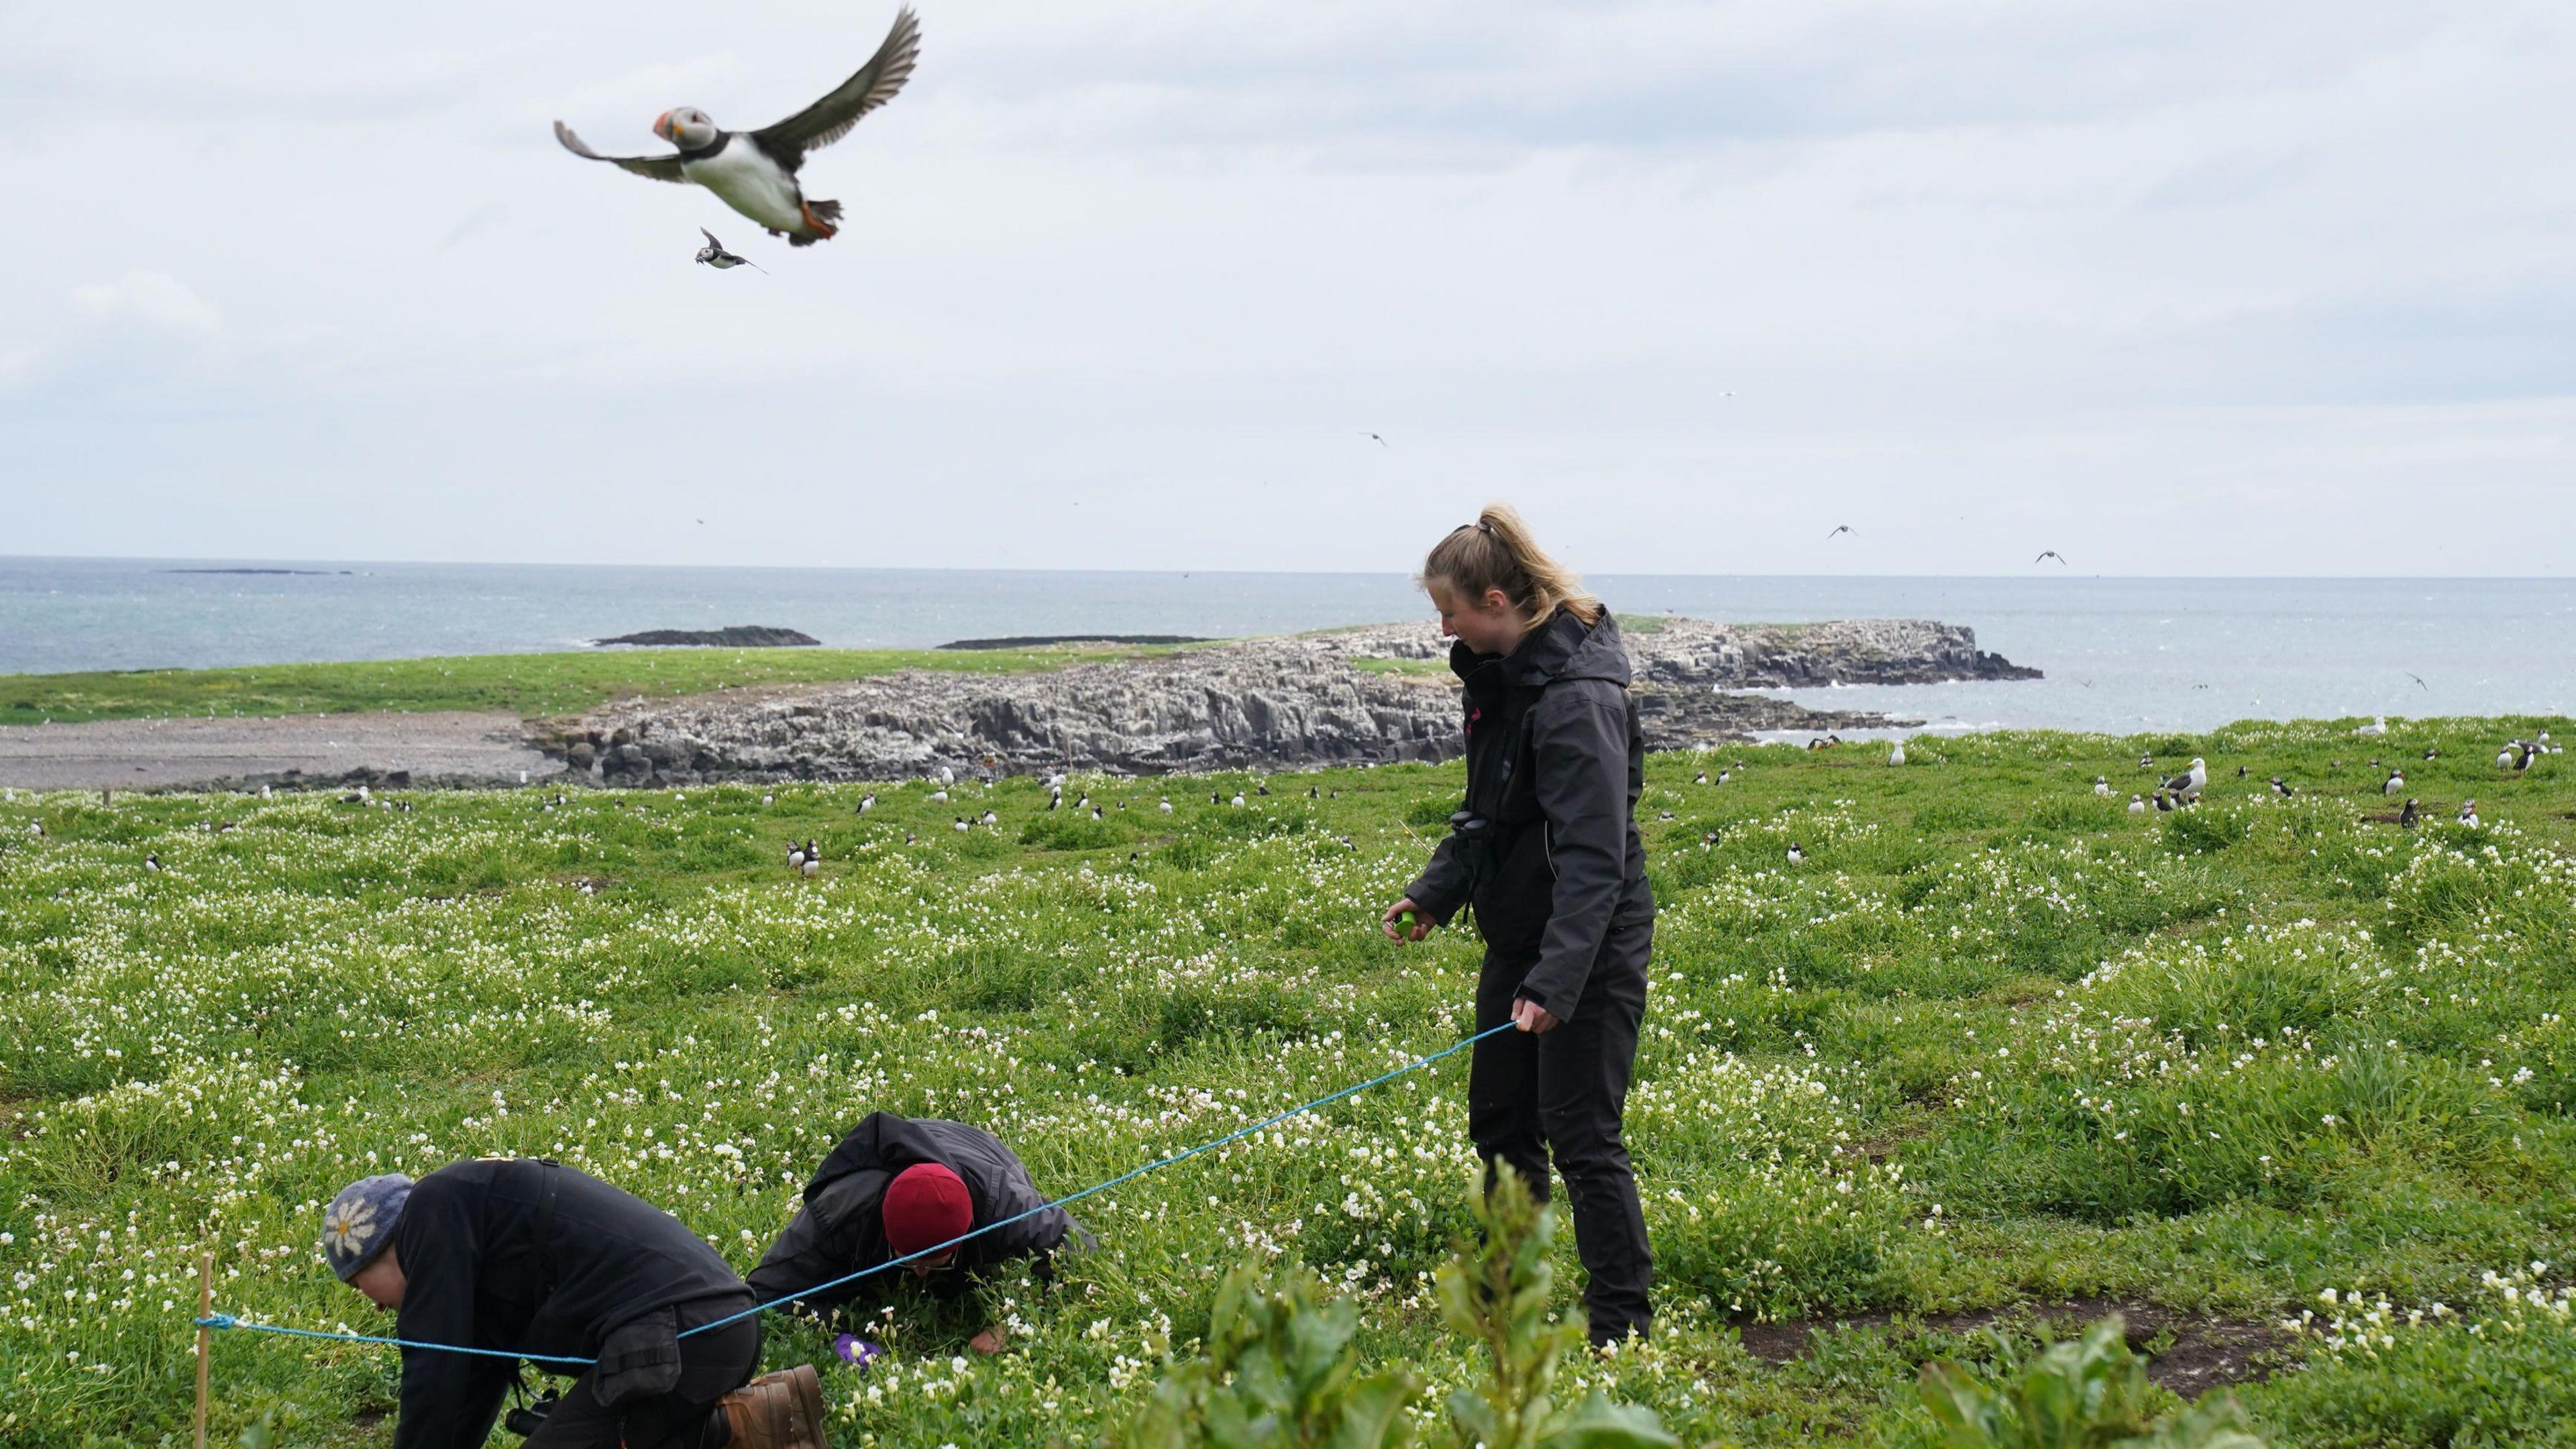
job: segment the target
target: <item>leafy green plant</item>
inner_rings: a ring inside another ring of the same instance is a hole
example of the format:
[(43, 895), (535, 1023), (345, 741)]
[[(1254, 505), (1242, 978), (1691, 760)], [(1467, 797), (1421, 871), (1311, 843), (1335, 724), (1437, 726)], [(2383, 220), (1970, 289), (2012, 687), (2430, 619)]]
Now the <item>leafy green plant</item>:
[(1555, 1226), (1553, 1208), (1535, 1203), (1526, 1185), (1512, 1169), (1497, 1165), (1493, 1192), (1471, 1194), (1471, 1209), (1482, 1236), (1437, 1272), (1436, 1288), (1443, 1319), (1453, 1329), (1486, 1347), (1492, 1373), (1482, 1386), (1452, 1392), (1447, 1406), (1461, 1438), (1489, 1449), (1641, 1449), (1678, 1444), (1650, 1409), (1615, 1404), (1597, 1389), (1571, 1409), (1559, 1407), (1550, 1393), (1563, 1356), (1585, 1342), (1585, 1325), (1579, 1311), (1548, 1323), (1555, 1276), (1550, 1256)]
[(1422, 1392), (1421, 1380), (1408, 1369), (1398, 1368), (1360, 1378), (1351, 1341), (1359, 1322), (1353, 1304), (1326, 1300), (1319, 1277), (1301, 1264), (1270, 1278), (1258, 1262), (1246, 1262), (1229, 1271), (1216, 1296), (1204, 1357), (1174, 1367), (1157, 1385), (1125, 1441), (1133, 1449), (1393, 1449), (1410, 1441), (1411, 1425), (1403, 1412)]
[(2034, 1359), (2008, 1366), (2002, 1382), (1989, 1386), (1952, 1361), (1939, 1359), (1923, 1367), (1917, 1390), (1949, 1449), (2264, 1449), (2232, 1394), (2222, 1389), (2169, 1417), (2150, 1418), (2151, 1393), (2143, 1364), (2125, 1345), (2125, 1322), (2116, 1313), (2092, 1325), (2081, 1338), (2050, 1343)]

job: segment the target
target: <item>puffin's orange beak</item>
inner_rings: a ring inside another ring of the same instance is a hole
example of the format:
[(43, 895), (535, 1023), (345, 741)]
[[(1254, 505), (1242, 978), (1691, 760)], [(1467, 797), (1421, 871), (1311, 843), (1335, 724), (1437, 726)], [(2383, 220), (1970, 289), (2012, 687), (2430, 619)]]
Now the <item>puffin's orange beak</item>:
[(653, 134), (666, 140), (672, 140), (671, 112), (666, 111), (657, 118), (652, 127)]

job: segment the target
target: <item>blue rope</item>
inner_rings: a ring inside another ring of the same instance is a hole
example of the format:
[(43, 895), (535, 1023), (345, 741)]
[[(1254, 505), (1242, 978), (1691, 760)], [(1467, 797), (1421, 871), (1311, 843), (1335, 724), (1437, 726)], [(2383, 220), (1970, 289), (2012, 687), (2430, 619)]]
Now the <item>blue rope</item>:
[[(1516, 1028), (1507, 1021), (1376, 1077), (1291, 1108), (1213, 1140), (1150, 1163), (1022, 1213), (974, 1229), (958, 1237), (682, 1331), (678, 1338), (702, 1333), (917, 1260), (936, 1256), (972, 1239), (1110, 1189), (1144, 1175), (1212, 1151), (1296, 1116), (1393, 1080), (1452, 1055), (1484, 1039)], [(196, 1326), (209, 1329), (238, 1329), (299, 1337), (447, 1351), (533, 1361), (583, 1365), (595, 1364), (596, 1359), (527, 1353), (345, 1333), (319, 1331), (243, 1321), (230, 1314), (213, 1314), (193, 1320)]]

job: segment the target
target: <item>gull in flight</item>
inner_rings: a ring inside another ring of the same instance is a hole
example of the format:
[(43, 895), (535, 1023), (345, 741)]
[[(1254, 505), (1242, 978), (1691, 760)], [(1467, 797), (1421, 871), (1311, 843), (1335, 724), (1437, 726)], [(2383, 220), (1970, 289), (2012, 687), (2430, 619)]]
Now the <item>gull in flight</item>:
[(1848, 524), (1839, 526), (1827, 535), (1829, 541), (1836, 536), (1853, 532)]
[(2056, 550), (2045, 550), (2034, 559), (2034, 564), (2054, 558), (2063, 566), (2068, 563)]

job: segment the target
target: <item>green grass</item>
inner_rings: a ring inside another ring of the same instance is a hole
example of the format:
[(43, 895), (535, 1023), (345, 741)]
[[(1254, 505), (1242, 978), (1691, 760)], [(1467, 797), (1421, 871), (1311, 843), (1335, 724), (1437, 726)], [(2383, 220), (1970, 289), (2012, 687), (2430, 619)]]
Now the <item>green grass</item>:
[(1169, 647), (1134, 646), (1090, 649), (971, 650), (725, 649), (669, 648), (471, 656), (186, 670), (111, 671), (44, 675), (0, 675), (0, 725), (159, 717), (251, 717), (368, 711), (500, 711), (532, 718), (577, 713), (613, 700), (693, 694), (748, 686), (848, 681), (910, 668), (988, 674), (1028, 673), (1105, 659), (1171, 652)]
[[(2561, 755), (2514, 779), (2489, 763), (2500, 739), (2567, 720), (2399, 722), (2377, 740), (2338, 724), (2252, 725), (2171, 740), (2028, 733), (1914, 741), (1900, 770), (1872, 750), (1748, 749), (1655, 758), (1641, 812), (1663, 914), (1629, 1128), (1660, 1272), (1656, 1342), (1569, 1377), (1653, 1408), (1689, 1443), (1931, 1446), (1913, 1375), (1934, 1354), (1992, 1363), (2000, 1346), (1907, 1317), (2097, 1295), (2252, 1325), (2309, 1318), (2246, 1401), (2276, 1445), (2566, 1444), (2576, 1346), (2561, 1288), (2576, 1260), (2576, 782)], [(384, 1326), (313, 1259), (318, 1205), (349, 1177), (488, 1153), (554, 1154), (667, 1206), (746, 1268), (786, 1219), (812, 1163), (868, 1109), (963, 1117), (1011, 1139), (1047, 1189), (1070, 1191), (1457, 1038), (1478, 960), (1458, 930), (1400, 949), (1372, 930), (1460, 787), (1455, 765), (1279, 775), (1242, 810), (1207, 803), (1254, 779), (1084, 780), (1106, 818), (1050, 816), (1034, 780), (929, 800), (927, 789), (791, 785), (640, 793), (417, 793), (408, 812), (304, 798), (27, 796), (0, 803), (0, 1432), (8, 1445), (153, 1444), (186, 1432), (195, 1253), (216, 1252), (222, 1310), (302, 1325)], [(980, 1319), (898, 1291), (890, 1368), (824, 1374), (840, 1445), (1085, 1444), (1132, 1414), (1164, 1360), (1203, 1330), (1216, 1277), (1247, 1253), (1303, 1260), (1359, 1305), (1368, 1363), (1410, 1362), (1444, 1393), (1473, 1377), (1424, 1280), (1466, 1225), (1463, 1071), (1454, 1059), (1279, 1133), (1126, 1185), (1080, 1210), (1107, 1245), (1050, 1291), (1002, 1282), (983, 1306), (1018, 1325), (1008, 1354), (956, 1364)], [(384, 1444), (395, 1361), (384, 1352), (219, 1335), (213, 1376), (218, 1442), (274, 1409), (291, 1444)], [(2140, 748), (2212, 762), (2210, 800), (2188, 817), (2127, 816)], [(1739, 1345), (1741, 1324), (1845, 1312), (1895, 1316), (1774, 1368)], [(2370, 756), (2401, 759), (2431, 823), (2388, 825)], [(774, 1364), (827, 1355), (816, 1331), (774, 1323)], [(785, 874), (786, 840), (822, 842), (820, 879)], [(1725, 787), (1688, 783), (1703, 764), (1742, 759)], [(1002, 825), (958, 835), (951, 818), (991, 807)], [(2274, 772), (2307, 787), (2286, 803), (2262, 790)]]

